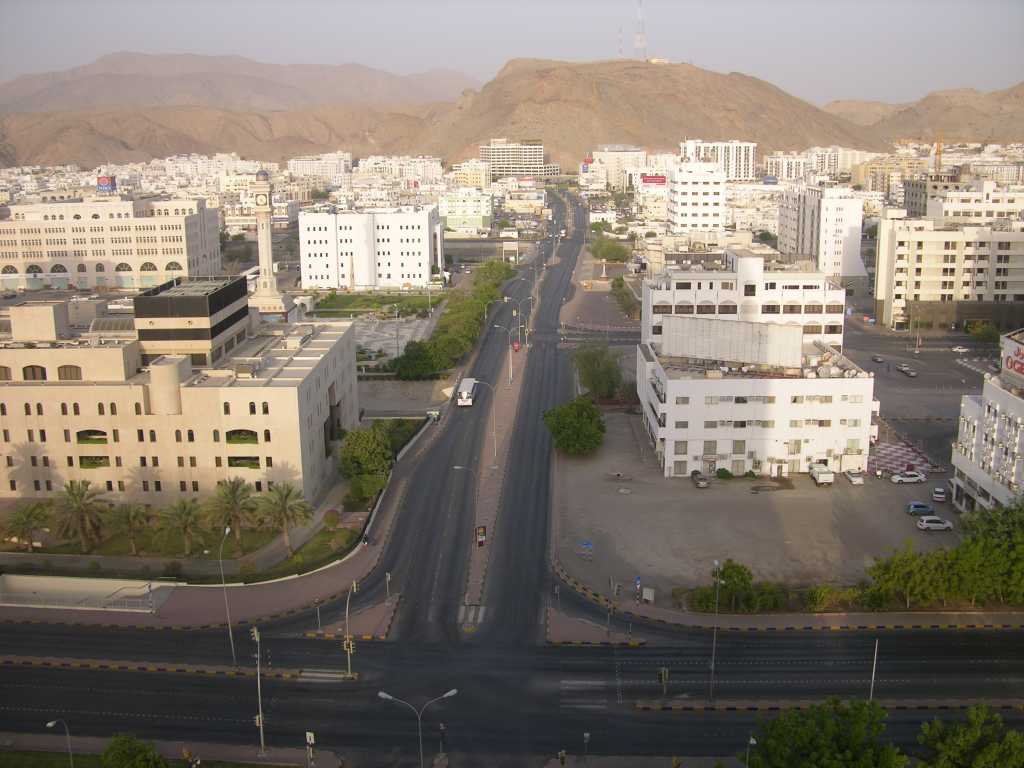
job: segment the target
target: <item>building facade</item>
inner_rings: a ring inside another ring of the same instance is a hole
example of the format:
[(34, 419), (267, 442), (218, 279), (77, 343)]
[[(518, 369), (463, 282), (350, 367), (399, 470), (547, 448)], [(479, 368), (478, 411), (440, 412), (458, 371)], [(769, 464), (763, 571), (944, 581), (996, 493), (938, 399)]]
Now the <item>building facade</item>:
[(221, 272), (218, 212), (200, 199), (122, 199), (118, 197), (98, 197), (89, 200), (11, 206), (9, 217), (0, 220), (0, 283), (4, 289), (73, 288), (135, 288), (156, 285), (176, 277), (213, 276)]
[(545, 178), (559, 175), (560, 171), (558, 164), (545, 163), (543, 142), (539, 140), (525, 140), (514, 142), (504, 138), (492, 138), (490, 142), (479, 146), (479, 160), (488, 163), (492, 180), (508, 177), (517, 177), (521, 176)]
[(489, 190), (491, 186), (491, 172), (489, 163), (476, 159), (470, 159), (452, 166), (451, 171), (455, 185), (459, 187), (473, 187), (485, 191)]
[(491, 194), (472, 187), (460, 187), (441, 196), (439, 203), (439, 214), (443, 221), (443, 227), (459, 232), (490, 232), (493, 213), (493, 199)]
[(343, 210), (324, 205), (319, 209), (301, 212), (299, 217), (300, 267), (303, 287), (347, 290), (351, 291), (419, 288), (426, 287), (431, 278), (433, 268), (444, 264), (443, 226), (437, 206), (417, 206), (359, 211)]
[(805, 156), (796, 154), (776, 153), (765, 157), (765, 171), (767, 176), (773, 177), (779, 181), (792, 181), (802, 179), (811, 167), (811, 163)]
[(623, 192), (627, 187), (625, 170), (632, 168), (645, 168), (647, 161), (647, 152), (642, 148), (624, 145), (603, 145), (592, 153), (592, 162), (596, 165), (602, 165), (606, 168), (607, 184), (614, 190)]
[(958, 173), (931, 173), (912, 178), (906, 178), (903, 182), (903, 201), (902, 206), (907, 211), (907, 215), (912, 218), (920, 218), (926, 216), (929, 201), (943, 196), (947, 193), (968, 189), (972, 186), (971, 180), (961, 180)]
[(863, 277), (867, 274), (860, 255), (861, 230), (863, 214), (863, 204), (849, 188), (798, 185), (783, 192), (779, 205), (778, 248), (783, 254), (806, 256), (814, 260), (819, 271), (834, 277)]
[(1001, 187), (991, 180), (976, 180), (959, 189), (945, 191), (928, 199), (926, 213), (927, 218), (932, 219), (941, 224), (962, 224), (973, 225), (994, 223), (1002, 219), (1013, 221), (1024, 217), (1024, 187)]
[(697, 162), (688, 162), (680, 164), (669, 173), (667, 211), (669, 227), (674, 232), (681, 232), (704, 229), (719, 229), (724, 227), (726, 222), (725, 205), (725, 192), (726, 174), (715, 163)]
[(680, 155), (683, 162), (706, 162), (715, 164), (725, 175), (728, 181), (749, 181), (756, 178), (757, 161), (756, 154), (757, 143), (734, 140), (726, 141), (704, 141), (700, 139), (687, 139), (680, 142)]

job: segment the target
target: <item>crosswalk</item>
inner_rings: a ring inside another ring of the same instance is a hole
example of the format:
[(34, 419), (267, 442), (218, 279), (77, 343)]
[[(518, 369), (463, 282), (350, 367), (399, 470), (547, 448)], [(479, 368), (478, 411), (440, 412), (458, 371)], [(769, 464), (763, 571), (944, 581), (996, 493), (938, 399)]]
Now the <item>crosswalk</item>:
[(559, 709), (568, 710), (608, 711), (606, 681), (598, 679), (561, 679)]
[(977, 358), (960, 358), (956, 360), (958, 364), (980, 374), (994, 373), (993, 369), (995, 365), (992, 358), (975, 357)]
[(460, 608), (458, 616), (458, 624), (462, 627), (464, 631), (474, 631), (476, 627), (482, 624), (486, 615), (486, 606), (482, 605), (468, 605), (462, 604)]

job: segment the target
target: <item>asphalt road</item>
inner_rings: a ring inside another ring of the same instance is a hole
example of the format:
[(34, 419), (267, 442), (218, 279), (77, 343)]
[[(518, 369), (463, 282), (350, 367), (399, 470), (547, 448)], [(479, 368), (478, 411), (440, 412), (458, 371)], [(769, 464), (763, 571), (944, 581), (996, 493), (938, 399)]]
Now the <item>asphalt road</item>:
[[(695, 714), (639, 711), (635, 704), (660, 697), (656, 669), (670, 667), (669, 696), (682, 703), (707, 697), (711, 635), (705, 631), (678, 632), (636, 621), (627, 627), (650, 641), (644, 648), (543, 646), (543, 611), (553, 586), (546, 558), (550, 495), (550, 440), (541, 420), (542, 412), (571, 396), (568, 353), (560, 348), (558, 313), (581, 243), (578, 236), (560, 244), (559, 260), (543, 271), (542, 296), (526, 370), (485, 595), (486, 620), (473, 635), (461, 634), (457, 622), (473, 528), (473, 472), (452, 470), (453, 466), (472, 466), (487, 435), (490, 391), (484, 388), (474, 408), (450, 410), (433, 445), (409, 471), (410, 489), (382, 563), (360, 586), (354, 605), (372, 604), (383, 598), (385, 571), (403, 596), (392, 642), (358, 644), (353, 666), (362, 677), (352, 684), (315, 675), (344, 667), (340, 643), (301, 637), (316, 624), (311, 612), (263, 626), (264, 660), (270, 669), (299, 668), (315, 674), (292, 680), (266, 679), (262, 685), (269, 743), (300, 747), (305, 730), (316, 731), (318, 744), (372, 765), (415, 764), (415, 721), (408, 709), (376, 698), (379, 689), (419, 704), (454, 687), (460, 695), (435, 705), (423, 719), (429, 754), (435, 754), (439, 722), (445, 723), (454, 765), (480, 764), (484, 755), (503, 755), (508, 765), (527, 755), (581, 752), (583, 731), (591, 733), (591, 754), (735, 754), (741, 751), (756, 716), (753, 712), (708, 711)], [(46, 720), (63, 717), (79, 735), (130, 731), (147, 738), (190, 739), (257, 745), (255, 681), (244, 678), (106, 670), (73, 670), (0, 666), (0, 730), (43, 731)], [(874, 634), (841, 632), (721, 634), (718, 639), (717, 696), (723, 700), (761, 701), (867, 696)], [(1024, 679), (1021, 632), (906, 631), (882, 634), (875, 696), (881, 699), (957, 699), (1018, 696)], [(54, 656), (225, 665), (229, 658), (224, 630), (189, 633), (33, 625), (2, 625), (0, 655)], [(507, 347), (505, 332), (490, 328), (469, 375), (494, 382)], [(898, 710), (890, 715), (890, 737), (912, 747), (919, 723), (932, 713)], [(603, 623), (603, 611), (562, 589), (562, 609)], [(240, 663), (252, 667), (254, 646), (240, 628), (236, 632)], [(511, 324), (510, 304), (494, 305), (489, 323)], [(344, 607), (337, 602), (321, 607), (324, 623), (339, 619)], [(512, 282), (506, 292), (520, 299), (529, 293), (526, 282)], [(1020, 727), (1021, 712), (1006, 713), (1008, 722)], [(565, 213), (557, 201), (552, 207), (560, 221)], [(614, 618), (612, 627), (625, 632), (626, 623)]]

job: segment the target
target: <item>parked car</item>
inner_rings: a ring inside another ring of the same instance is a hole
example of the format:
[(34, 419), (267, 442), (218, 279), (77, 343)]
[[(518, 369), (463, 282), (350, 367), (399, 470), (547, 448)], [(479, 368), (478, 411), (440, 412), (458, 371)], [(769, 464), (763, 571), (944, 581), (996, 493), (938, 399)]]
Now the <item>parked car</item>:
[(932, 501), (939, 502), (946, 502), (949, 498), (949, 494), (946, 488), (940, 487), (934, 487), (932, 493)]
[(894, 473), (890, 478), (891, 482), (895, 484), (908, 483), (922, 483), (926, 482), (926, 478), (923, 473), (916, 471), (906, 471), (899, 473)]
[(709, 481), (708, 477), (698, 470), (693, 470), (690, 475), (692, 481), (697, 488), (705, 488), (709, 487)]
[(830, 468), (824, 464), (814, 464), (809, 469), (809, 474), (814, 481), (819, 486), (828, 485), (832, 485), (834, 481), (834, 474)]
[(966, 347), (958, 345), (951, 348), (951, 351), (955, 353), (966, 353), (970, 350)]
[(905, 363), (901, 363), (896, 365), (896, 370), (901, 371), (905, 371), (910, 369), (909, 365)]
[(862, 473), (858, 471), (847, 470), (843, 474), (852, 485), (864, 485), (864, 477)]
[(932, 506), (924, 502), (914, 501), (908, 503), (906, 509), (907, 514), (913, 516), (933, 516), (934, 510)]
[(910, 378), (914, 378), (918, 376), (918, 373), (914, 370), (909, 368), (905, 368), (900, 371)]
[(922, 516), (917, 521), (916, 525), (919, 530), (927, 530), (950, 531), (954, 528), (951, 522), (936, 516)]
[(884, 358), (880, 355), (875, 355), (871, 356), (873, 357), (871, 358), (873, 362), (880, 363), (884, 362)]

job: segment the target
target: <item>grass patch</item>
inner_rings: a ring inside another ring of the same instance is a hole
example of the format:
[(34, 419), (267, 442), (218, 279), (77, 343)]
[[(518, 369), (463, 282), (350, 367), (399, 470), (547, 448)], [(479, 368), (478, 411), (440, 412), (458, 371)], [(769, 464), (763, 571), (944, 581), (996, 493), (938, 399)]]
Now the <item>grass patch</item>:
[[(315, 309), (319, 312), (364, 312), (387, 309), (392, 314), (397, 306), (400, 316), (426, 311), (428, 307), (426, 294), (382, 293), (339, 293), (330, 295), (318, 302)], [(433, 292), (430, 297), (430, 306), (435, 307), (443, 301), (443, 294)]]
[[(184, 541), (180, 534), (162, 534), (154, 528), (147, 528), (136, 533), (136, 542), (140, 556), (184, 558)], [(243, 529), (241, 553), (238, 549), (234, 536), (230, 536), (224, 545), (224, 558), (234, 558), (257, 551), (279, 535), (278, 530), (259, 530)], [(131, 548), (127, 534), (116, 534), (107, 538), (89, 554), (97, 556), (131, 556)], [(215, 532), (207, 532), (202, 539), (194, 539), (192, 543), (192, 559), (216, 559), (219, 540)], [(33, 550), (42, 554), (82, 554), (78, 541), (69, 541), (56, 546)], [(209, 549), (209, 555), (203, 555), (203, 548)]]
[(314, 570), (347, 554), (358, 541), (358, 532), (348, 528), (333, 530), (323, 529), (316, 534), (292, 556), (272, 568), (259, 573), (250, 574), (243, 579), (247, 582), (262, 581)]
[[(68, 768), (68, 756), (66, 752), (0, 751), (0, 766), (10, 766), (20, 768)], [(74, 760), (76, 768), (102, 768), (100, 756), (75, 753)], [(209, 761), (203, 758), (202, 763), (203, 768), (258, 768), (261, 764)], [(168, 759), (168, 764), (174, 768), (185, 767), (187, 762), (179, 759)]]

